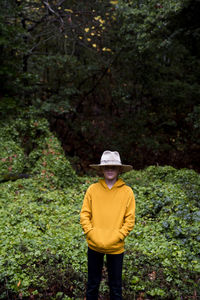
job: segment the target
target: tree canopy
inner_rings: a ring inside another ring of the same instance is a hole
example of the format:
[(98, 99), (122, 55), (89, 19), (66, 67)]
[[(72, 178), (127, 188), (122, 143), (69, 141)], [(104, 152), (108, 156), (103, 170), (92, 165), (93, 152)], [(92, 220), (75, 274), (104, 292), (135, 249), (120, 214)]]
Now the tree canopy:
[(38, 114), (48, 116), (52, 130), (56, 131), (63, 144), (66, 154), (73, 157), (80, 170), (84, 170), (89, 162), (99, 158), (101, 152), (107, 148), (119, 150), (126, 163), (132, 161), (137, 169), (152, 164), (170, 164), (180, 168), (186, 166), (199, 170), (199, 116), (200, 112), (199, 101), (200, 92), (199, 79), (200, 70), (199, 44), (199, 23), (198, 19), (199, 1), (189, 0), (151, 1), (147, 0), (131, 1), (76, 1), (48, 0), (44, 1), (32, 0), (3, 0), (1, 4), (0, 20), (1, 40), (1, 68), (0, 73), (2, 85), (1, 90), (1, 101), (2, 117), (28, 105), (32, 105), (38, 110)]

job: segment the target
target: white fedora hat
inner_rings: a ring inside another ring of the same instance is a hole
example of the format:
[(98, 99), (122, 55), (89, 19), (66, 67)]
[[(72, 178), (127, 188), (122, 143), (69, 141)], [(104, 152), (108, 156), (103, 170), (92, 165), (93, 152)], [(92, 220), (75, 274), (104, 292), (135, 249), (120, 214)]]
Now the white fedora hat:
[(105, 151), (104, 151), (101, 157), (100, 164), (94, 164), (88, 165), (92, 168), (96, 170), (100, 170), (102, 167), (109, 166), (119, 166), (121, 170), (121, 172), (127, 172), (133, 169), (134, 168), (130, 165), (126, 165), (122, 164), (119, 153), (116, 151), (111, 151), (107, 150)]

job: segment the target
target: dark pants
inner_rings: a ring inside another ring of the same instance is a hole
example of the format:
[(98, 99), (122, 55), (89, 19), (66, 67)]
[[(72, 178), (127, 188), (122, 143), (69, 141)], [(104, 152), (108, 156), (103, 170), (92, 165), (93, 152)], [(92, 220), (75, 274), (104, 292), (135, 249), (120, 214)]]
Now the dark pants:
[[(86, 298), (88, 300), (98, 300), (98, 294), (102, 273), (104, 255), (105, 254), (94, 251), (89, 248), (88, 249), (88, 278)], [(110, 292), (110, 300), (121, 300), (122, 298), (122, 271), (123, 257), (123, 253), (121, 254), (106, 254), (108, 277)]]

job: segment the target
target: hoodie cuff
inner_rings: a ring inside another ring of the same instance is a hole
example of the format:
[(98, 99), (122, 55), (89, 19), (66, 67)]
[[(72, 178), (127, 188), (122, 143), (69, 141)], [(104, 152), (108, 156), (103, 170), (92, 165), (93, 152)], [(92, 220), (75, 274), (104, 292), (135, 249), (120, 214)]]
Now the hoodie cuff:
[(93, 231), (93, 228), (90, 229), (86, 232), (85, 233), (86, 237), (91, 231), (92, 229)]
[(122, 240), (123, 241), (125, 237), (120, 231), (119, 234), (120, 240)]

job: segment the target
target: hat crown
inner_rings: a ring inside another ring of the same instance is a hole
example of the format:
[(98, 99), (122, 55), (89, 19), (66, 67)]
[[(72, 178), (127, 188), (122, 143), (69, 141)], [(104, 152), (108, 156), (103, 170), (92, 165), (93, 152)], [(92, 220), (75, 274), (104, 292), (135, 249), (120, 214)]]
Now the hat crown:
[(101, 157), (100, 164), (101, 165), (122, 165), (119, 153), (116, 151), (111, 151), (107, 150), (105, 151), (104, 151)]
[(120, 166), (120, 171), (121, 173), (131, 171), (133, 167), (130, 165), (128, 165), (122, 164), (119, 153), (116, 151), (111, 151), (108, 150), (104, 151), (101, 157), (100, 164), (90, 164), (89, 166), (94, 169), (98, 171), (103, 170), (101, 169), (105, 166)]

